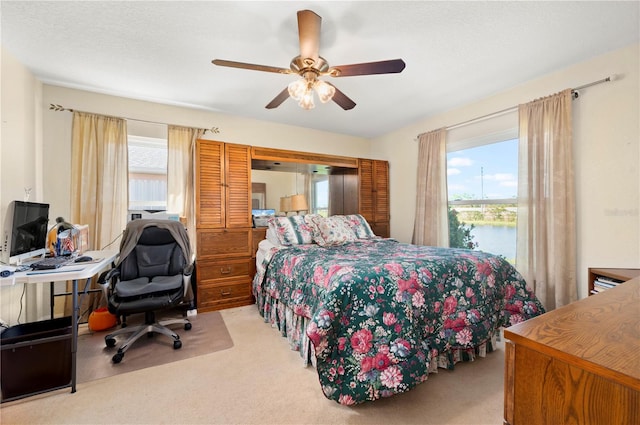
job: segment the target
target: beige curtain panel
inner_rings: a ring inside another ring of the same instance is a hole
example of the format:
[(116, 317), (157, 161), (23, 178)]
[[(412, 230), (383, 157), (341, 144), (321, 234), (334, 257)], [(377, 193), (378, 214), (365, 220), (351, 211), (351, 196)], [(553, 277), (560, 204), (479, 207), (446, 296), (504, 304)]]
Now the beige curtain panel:
[(169, 212), (176, 213), (185, 218), (187, 231), (190, 239), (191, 250), (194, 256), (196, 252), (195, 213), (195, 151), (196, 141), (203, 136), (205, 130), (171, 125), (168, 128), (167, 186), (167, 208)]
[(519, 168), (516, 266), (548, 311), (577, 300), (576, 263), (576, 232), (572, 130), (572, 92), (568, 88), (560, 93), (519, 106)]
[(419, 135), (417, 189), (414, 228), (412, 240), (412, 244), (449, 247), (448, 211), (446, 163), (446, 129), (441, 129)]
[[(121, 235), (125, 227), (128, 208), (128, 171), (127, 126), (124, 119), (74, 111), (73, 115), (72, 132), (71, 195), (71, 222), (78, 224), (89, 224), (89, 243), (91, 248), (97, 250), (103, 249)], [(84, 303), (81, 307), (82, 312), (89, 312), (92, 308)], [(89, 302), (95, 307), (98, 301), (93, 299)], [(110, 249), (118, 249), (117, 243)], [(64, 306), (66, 310), (70, 313), (70, 307)]]

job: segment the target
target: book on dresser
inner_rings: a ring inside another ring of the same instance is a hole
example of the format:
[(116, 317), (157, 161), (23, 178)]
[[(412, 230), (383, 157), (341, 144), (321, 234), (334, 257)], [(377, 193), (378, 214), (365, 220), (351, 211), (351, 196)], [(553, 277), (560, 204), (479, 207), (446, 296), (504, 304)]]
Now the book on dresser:
[(589, 268), (588, 293), (590, 295), (594, 295), (615, 287), (635, 277), (640, 276), (640, 269), (630, 268)]

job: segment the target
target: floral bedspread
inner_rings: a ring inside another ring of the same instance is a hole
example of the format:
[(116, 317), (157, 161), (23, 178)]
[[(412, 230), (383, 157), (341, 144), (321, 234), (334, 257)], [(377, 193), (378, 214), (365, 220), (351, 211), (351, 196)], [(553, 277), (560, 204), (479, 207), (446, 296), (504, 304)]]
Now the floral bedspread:
[(264, 294), (289, 306), (295, 314), (310, 319), (305, 331), (314, 346), (319, 379), (325, 396), (347, 405), (390, 396), (410, 389), (427, 378), (430, 362), (458, 349), (471, 349), (488, 341), (500, 327), (513, 325), (544, 312), (543, 307), (528, 288), (520, 274), (502, 257), (478, 251), (420, 246), (400, 243), (392, 239), (374, 239), (325, 248), (313, 244), (292, 246), (273, 253), (264, 273), (258, 273), (254, 281), (254, 292)]

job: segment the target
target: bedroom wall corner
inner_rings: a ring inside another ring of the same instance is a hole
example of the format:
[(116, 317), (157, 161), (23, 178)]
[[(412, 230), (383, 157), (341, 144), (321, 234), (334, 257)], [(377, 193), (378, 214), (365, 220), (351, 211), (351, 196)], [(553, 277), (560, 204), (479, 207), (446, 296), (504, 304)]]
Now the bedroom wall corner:
[[(5, 48), (0, 45), (0, 120), (1, 124), (0, 133), (0, 226), (4, 226), (5, 217), (8, 204), (13, 200), (25, 200), (25, 189), (30, 189), (29, 201), (48, 202), (43, 189), (43, 148), (42, 115), (43, 84)], [(22, 313), (22, 319), (37, 320), (43, 318), (43, 304), (38, 302), (44, 295), (43, 285), (28, 288), (24, 303), (24, 309), (20, 307), (22, 285), (4, 287), (0, 288), (0, 318), (10, 324), (15, 324)]]
[(580, 98), (574, 102), (574, 132), (577, 234), (577, 270), (578, 292), (580, 299), (587, 296), (587, 268), (592, 267), (619, 267), (640, 268), (640, 152), (639, 148), (640, 134), (640, 66), (639, 62), (640, 44), (634, 44), (548, 74), (481, 101), (425, 119), (391, 133), (372, 139), (372, 155), (390, 161), (391, 236), (405, 242), (411, 241), (415, 204), (415, 184), (417, 165), (417, 144), (414, 140), (418, 134), (488, 114), (572, 87), (583, 85), (616, 74), (621, 77), (615, 81), (586, 88), (580, 92)]
[(3, 218), (8, 203), (13, 200), (23, 200), (25, 196), (25, 188), (31, 188), (30, 201), (47, 201), (43, 199), (42, 112), (42, 83), (6, 49), (0, 46), (1, 52), (1, 60), (0, 65), (1, 71), (0, 82), (1, 86), (0, 107), (1, 122), (0, 137), (0, 190), (0, 211)]

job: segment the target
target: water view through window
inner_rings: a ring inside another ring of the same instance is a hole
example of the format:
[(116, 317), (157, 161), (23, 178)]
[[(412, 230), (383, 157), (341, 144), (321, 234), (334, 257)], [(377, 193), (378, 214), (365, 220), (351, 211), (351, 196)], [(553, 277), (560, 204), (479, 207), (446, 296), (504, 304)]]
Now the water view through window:
[(504, 256), (510, 262), (515, 263), (516, 236), (517, 186), (518, 139), (512, 139), (507, 141), (499, 142), (448, 153), (447, 157), (448, 193), (451, 220), (459, 222), (459, 227), (450, 230), (450, 239), (460, 246), (481, 250)]

